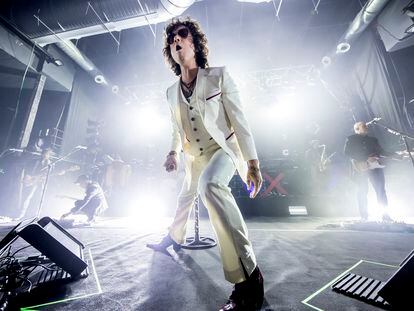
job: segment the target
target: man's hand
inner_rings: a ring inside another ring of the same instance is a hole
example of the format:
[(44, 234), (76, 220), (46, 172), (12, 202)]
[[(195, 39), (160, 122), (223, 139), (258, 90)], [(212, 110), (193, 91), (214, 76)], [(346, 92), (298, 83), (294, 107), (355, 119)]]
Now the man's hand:
[(254, 198), (260, 190), (263, 182), (259, 166), (259, 162), (256, 158), (255, 160), (249, 160), (248, 163), (247, 182), (250, 193), (250, 198)]
[(178, 166), (178, 161), (177, 157), (178, 157), (176, 153), (170, 152), (167, 156), (167, 158), (163, 166), (165, 167), (167, 172), (171, 172), (175, 170), (177, 170)]

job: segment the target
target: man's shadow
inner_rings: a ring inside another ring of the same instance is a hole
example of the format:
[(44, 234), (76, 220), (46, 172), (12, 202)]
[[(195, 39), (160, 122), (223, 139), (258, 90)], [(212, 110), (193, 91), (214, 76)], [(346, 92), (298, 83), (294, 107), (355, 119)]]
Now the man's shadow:
[[(149, 293), (154, 293), (159, 292), (159, 294), (153, 296), (148, 303), (159, 307), (159, 295), (163, 296), (173, 310), (175, 302), (183, 310), (194, 308), (197, 305), (198, 310), (217, 310), (224, 305), (231, 291), (231, 287), (229, 285), (229, 291), (224, 291), (212, 278), (208, 271), (195, 261), (191, 255), (189, 250), (184, 251), (182, 250), (176, 253), (172, 251), (167, 253), (154, 252), (152, 263), (149, 269), (149, 274), (151, 277), (149, 287)], [(197, 250), (204, 252), (216, 262), (217, 266), (221, 266), (221, 261), (219, 256), (212, 250)], [(167, 284), (176, 283), (177, 288), (166, 288), (166, 291), (174, 296), (172, 297), (160, 292), (163, 289), (159, 282), (164, 282)], [(191, 296), (187, 295), (187, 290), (192, 291), (197, 299), (196, 303), (187, 306), (183, 305)], [(265, 299), (261, 310), (272, 311), (268, 303)], [(185, 287), (178, 288), (178, 286), (182, 286), (188, 280), (191, 286), (189, 289)], [(175, 282), (169, 282), (168, 277), (174, 277), (179, 279)], [(172, 262), (177, 263), (172, 266)]]
[[(188, 310), (196, 308), (199, 310), (217, 310), (225, 301), (227, 297), (226, 293), (216, 283), (206, 271), (186, 251), (180, 251), (176, 253), (172, 251), (167, 254), (158, 252), (154, 252), (149, 270), (149, 274), (150, 278), (148, 291), (150, 295), (149, 299), (142, 305), (143, 309), (148, 310), (162, 310), (164, 306), (170, 306), (166, 309), (172, 310), (175, 309)], [(197, 299), (193, 302), (188, 299)]]

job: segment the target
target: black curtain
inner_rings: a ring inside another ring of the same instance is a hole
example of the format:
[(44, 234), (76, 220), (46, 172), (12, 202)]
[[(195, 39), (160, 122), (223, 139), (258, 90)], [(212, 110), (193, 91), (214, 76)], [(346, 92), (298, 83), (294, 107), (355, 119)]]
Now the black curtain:
[(382, 46), (382, 42), (378, 40), (375, 33), (368, 31), (363, 34), (356, 43), (356, 50), (353, 56), (355, 65), (352, 71), (350, 84), (355, 92), (361, 100), (364, 115), (370, 119), (376, 117), (381, 117), (384, 123), (391, 127), (404, 130), (403, 116), (403, 112), (399, 106), (397, 97), (393, 88), (391, 81), (391, 76), (386, 64), (386, 53)]
[(71, 151), (76, 145), (84, 145), (86, 138), (87, 120), (90, 119), (95, 120), (98, 115), (98, 103), (96, 103), (98, 95), (96, 89), (97, 87), (93, 81), (92, 77), (83, 72), (78, 71), (73, 82), (72, 92), (69, 104), (69, 108), (63, 138), (63, 142), (61, 154), (63, 155)]

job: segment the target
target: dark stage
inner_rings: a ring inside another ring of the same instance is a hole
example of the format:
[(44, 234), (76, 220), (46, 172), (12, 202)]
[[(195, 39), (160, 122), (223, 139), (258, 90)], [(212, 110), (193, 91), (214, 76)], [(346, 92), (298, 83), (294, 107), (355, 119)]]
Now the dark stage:
[[(176, 253), (171, 249), (171, 257), (146, 248), (146, 243), (158, 241), (166, 231), (162, 228), (168, 219), (155, 229), (139, 225), (139, 219), (135, 223), (121, 218), (102, 218), (93, 227), (75, 228), (68, 230), (86, 245), (85, 256), (88, 260), (90, 276), (63, 286), (36, 292), (19, 300), (21, 307), (39, 306), (22, 310), (214, 310), (221, 306), (231, 291), (231, 285), (224, 280), (217, 248), (194, 251), (186, 250)], [(265, 302), (262, 310), (373, 310), (380, 309), (334, 292), (329, 288), (333, 281), (346, 272), (350, 272), (386, 281), (414, 246), (414, 235), (410, 225), (392, 224), (385, 227), (378, 223), (358, 224), (347, 218), (326, 218), (304, 217), (269, 218), (260, 217), (247, 220), (249, 232), (265, 281)], [(213, 236), (208, 220), (202, 220), (200, 232)], [(2, 237), (8, 230), (8, 226), (2, 225)]]

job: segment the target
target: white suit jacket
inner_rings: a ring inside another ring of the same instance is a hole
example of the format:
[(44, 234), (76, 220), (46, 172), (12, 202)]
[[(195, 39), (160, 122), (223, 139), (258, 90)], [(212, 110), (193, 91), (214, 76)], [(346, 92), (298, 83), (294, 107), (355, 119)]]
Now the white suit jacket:
[[(199, 68), (197, 76), (196, 88), (192, 95), (196, 97), (196, 104), (201, 116), (203, 124), (210, 135), (225, 152), (231, 157), (240, 176), (246, 183), (247, 171), (247, 165), (246, 161), (253, 159), (257, 159), (257, 154), (250, 128), (244, 114), (237, 87), (233, 80), (230, 76), (225, 67), (212, 67), (205, 69)], [(172, 125), (173, 127), (171, 149), (178, 153), (183, 149), (185, 156), (185, 163), (186, 173), (191, 173), (191, 164), (193, 157), (185, 152), (189, 147), (184, 133), (181, 116), (179, 99), (180, 97), (180, 80), (167, 89), (167, 98), (171, 112)], [(234, 133), (230, 138), (226, 140), (233, 131)]]

